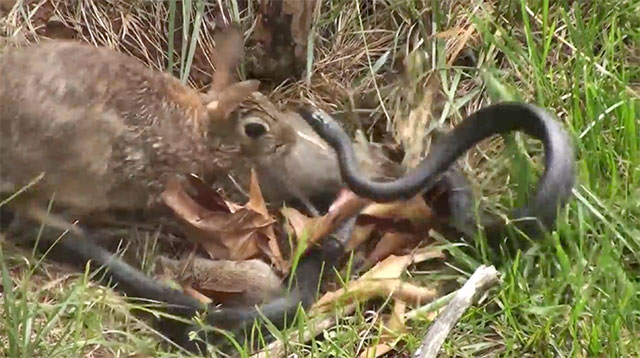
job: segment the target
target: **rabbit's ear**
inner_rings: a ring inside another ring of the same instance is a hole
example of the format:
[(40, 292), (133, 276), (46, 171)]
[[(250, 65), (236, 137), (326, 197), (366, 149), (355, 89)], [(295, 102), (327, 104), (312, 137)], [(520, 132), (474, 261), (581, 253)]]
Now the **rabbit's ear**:
[(233, 111), (237, 109), (244, 100), (254, 92), (258, 90), (260, 83), (258, 80), (248, 80), (232, 84), (219, 93), (217, 93), (217, 98), (210, 100), (207, 104), (207, 113), (210, 121), (221, 121), (226, 120)]
[(212, 83), (208, 95), (211, 96), (224, 90), (234, 81), (233, 76), (233, 72), (240, 62), (244, 53), (244, 42), (243, 33), (239, 25), (232, 24), (214, 35), (215, 48), (212, 57), (212, 62), (215, 68), (215, 71), (212, 78)]

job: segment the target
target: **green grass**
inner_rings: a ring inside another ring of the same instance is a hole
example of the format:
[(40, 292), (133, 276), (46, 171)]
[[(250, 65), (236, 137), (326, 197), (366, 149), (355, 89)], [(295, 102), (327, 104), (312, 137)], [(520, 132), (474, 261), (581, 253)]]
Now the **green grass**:
[(464, 346), (477, 341), (475, 335), (492, 334), (500, 337), (498, 348), (504, 355), (606, 357), (639, 356), (640, 342), (637, 338), (640, 327), (640, 296), (638, 290), (640, 239), (638, 228), (640, 206), (636, 197), (639, 192), (640, 158), (638, 154), (638, 109), (637, 84), (639, 71), (638, 64), (630, 61), (631, 52), (638, 48), (639, 4), (632, 2), (601, 1), (578, 7), (549, 6), (546, 0), (521, 10), (521, 18), (511, 18), (509, 22), (483, 18), (478, 21), (487, 48), (495, 47), (504, 55), (501, 68), (502, 80), (526, 93), (538, 104), (556, 109), (573, 134), (578, 151), (580, 173), (574, 199), (560, 222), (558, 231), (535, 252), (525, 254), (505, 268), (504, 286), (493, 302), (483, 309), (468, 314), (465, 321), (466, 333), (449, 341), (448, 353), (464, 356)]
[[(480, 64), (478, 72), (446, 65), (444, 40), (422, 42), (411, 55), (411, 86), (418, 88), (430, 70), (438, 73), (448, 98), (445, 113), (457, 120), (464, 108), (474, 101), (512, 97), (532, 102), (554, 110), (575, 141), (579, 163), (579, 180), (568, 208), (561, 213), (557, 229), (551, 236), (516, 256), (507, 258), (502, 266), (503, 284), (478, 305), (467, 312), (444, 343), (443, 357), (640, 357), (640, 149), (640, 2), (632, 0), (574, 1), (502, 1), (490, 11), (486, 3), (474, 11), (472, 5), (462, 6), (462, 11), (435, 11), (428, 17), (434, 24), (426, 24), (422, 7), (440, 3), (406, 0), (379, 7), (376, 11), (384, 11), (396, 28), (394, 47), (367, 51), (367, 68), (358, 73), (357, 83), (364, 83), (368, 77), (378, 79), (388, 58), (405, 49), (407, 23), (415, 24), (415, 35), (427, 41), (431, 30), (444, 31), (455, 25), (455, 19), (466, 16), (477, 28), (477, 56)], [(49, 286), (33, 280), (34, 266), (16, 255), (9, 261), (6, 246), (0, 246), (3, 287), (0, 309), (0, 355), (11, 357), (59, 357), (98, 356), (92, 349), (109, 352), (114, 356), (126, 356), (138, 353), (158, 357), (180, 356), (158, 347), (153, 331), (127, 314), (119, 296), (87, 282), (87, 275), (63, 279)], [(374, 310), (362, 305), (331, 329), (305, 344), (291, 344), (289, 352), (318, 357), (355, 357), (377, 340), (382, 331), (376, 316), (389, 311), (383, 303)], [(485, 160), (472, 170), (486, 195), (507, 207), (521, 202), (535, 177), (523, 171), (539, 167), (518, 149), (523, 145), (519, 138), (504, 154)], [(335, 25), (342, 15), (343, 27), (354, 33), (375, 28), (370, 15), (354, 10), (355, 1), (332, 1), (327, 12), (323, 11), (314, 30), (320, 32)], [(409, 356), (418, 346), (431, 321), (419, 317), (408, 322), (410, 331), (397, 337), (404, 343), (397, 348), (400, 356)], [(478, 253), (469, 257), (453, 250), (448, 262), (460, 270), (453, 277), (467, 278), (477, 264), (487, 260), (478, 243)], [(376, 98), (386, 105), (377, 108), (375, 115), (385, 118), (384, 110), (392, 104), (393, 87), (375, 86)], [(308, 324), (302, 317), (292, 330), (302, 330)], [(472, 91), (462, 91), (463, 84), (473, 83)], [(46, 266), (36, 269), (48, 279)], [(507, 183), (509, 190), (493, 189)], [(187, 71), (182, 70), (181, 78), (186, 81)], [(316, 48), (332, 44), (314, 43)]]

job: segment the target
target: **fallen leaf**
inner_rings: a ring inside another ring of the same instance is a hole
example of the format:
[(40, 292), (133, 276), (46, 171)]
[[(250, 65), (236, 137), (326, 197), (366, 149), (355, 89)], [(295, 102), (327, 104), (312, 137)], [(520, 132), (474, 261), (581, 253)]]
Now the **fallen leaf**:
[(369, 224), (367, 225), (356, 225), (351, 236), (351, 240), (348, 243), (345, 248), (348, 251), (354, 250), (368, 240), (371, 236), (373, 232), (376, 227), (374, 224)]
[(365, 215), (378, 218), (404, 220), (409, 220), (415, 227), (423, 226), (433, 220), (433, 211), (429, 207), (421, 196), (416, 196), (411, 199), (406, 201), (399, 201), (388, 203), (375, 203), (368, 206), (362, 211), (362, 215)]
[(371, 280), (369, 279), (392, 279), (399, 278), (406, 269), (412, 262), (412, 258), (411, 255), (407, 255), (399, 256), (392, 255), (375, 265), (371, 270), (364, 274), (361, 279)]
[(330, 308), (331, 304), (345, 297), (349, 303), (354, 300), (365, 300), (375, 297), (385, 297), (392, 296), (409, 303), (420, 304), (432, 300), (436, 297), (437, 293), (435, 289), (417, 286), (409, 283), (403, 282), (400, 278), (402, 274), (413, 261), (412, 255), (397, 256), (391, 255), (383, 261), (377, 264), (370, 270), (358, 279), (349, 283), (346, 288), (327, 293), (320, 298), (312, 308), (313, 312), (325, 312)]
[[(172, 178), (168, 183), (162, 195), (162, 201), (171, 209), (184, 225), (188, 239), (198, 243), (205, 249), (211, 258), (231, 260), (243, 260), (258, 257), (262, 252), (259, 243), (263, 241), (276, 240), (273, 227), (275, 221), (261, 209), (257, 212), (251, 208), (241, 207), (231, 213), (230, 210), (212, 211), (199, 204), (187, 194), (177, 178)], [(252, 207), (257, 208), (256, 199)], [(257, 193), (252, 194), (261, 196), (258, 189)], [(252, 176), (252, 180), (258, 180)]]
[[(315, 243), (335, 231), (337, 227), (347, 219), (357, 214), (371, 202), (367, 199), (360, 198), (350, 191), (343, 190), (324, 216), (311, 218), (304, 215), (295, 209), (286, 207), (281, 209), (281, 213), (287, 221), (287, 233), (295, 237), (299, 240), (306, 238), (308, 244)], [(351, 239), (347, 248), (353, 248)]]
[(392, 313), (389, 318), (389, 319), (385, 325), (386, 328), (394, 333), (399, 332), (403, 332), (406, 330), (405, 321), (406, 323), (405, 315), (407, 306), (405, 301), (395, 299)]
[[(263, 197), (260, 189), (257, 175), (254, 169), (252, 169), (249, 196), (249, 200), (246, 206), (247, 209), (259, 214), (265, 220), (272, 220)], [(282, 272), (288, 271), (288, 264), (283, 256), (278, 243), (273, 225), (263, 227), (260, 231), (268, 240), (268, 251), (264, 251), (269, 257), (279, 271)]]
[(436, 248), (432, 246), (424, 246), (426, 247), (419, 248), (413, 252), (412, 257), (412, 263), (418, 263), (426, 261), (433, 259), (444, 259), (445, 257), (443, 252), (440, 248)]
[(347, 304), (356, 301), (366, 301), (373, 298), (378, 297), (386, 298), (390, 296), (395, 299), (399, 299), (415, 305), (420, 305), (431, 301), (436, 298), (438, 293), (436, 289), (418, 286), (399, 279), (359, 280), (348, 286), (348, 289), (342, 289), (327, 293), (313, 306), (312, 311), (315, 313), (327, 312), (331, 307), (331, 303), (344, 299)]
[(365, 268), (369, 267), (393, 254), (399, 254), (399, 251), (413, 244), (415, 245), (419, 240), (415, 235), (407, 233), (391, 232), (386, 232), (378, 242), (372, 252), (366, 257), (364, 265)]
[(314, 219), (306, 216), (294, 208), (288, 207), (283, 207), (280, 211), (282, 215), (286, 220), (286, 224), (288, 225), (287, 232), (289, 235), (298, 238), (302, 237), (308, 234), (307, 231)]
[(189, 196), (200, 205), (211, 211), (217, 211), (230, 213), (234, 211), (232, 206), (216, 191), (211, 186), (207, 185), (198, 177), (194, 175), (188, 175), (186, 178), (186, 182), (191, 190), (189, 192)]

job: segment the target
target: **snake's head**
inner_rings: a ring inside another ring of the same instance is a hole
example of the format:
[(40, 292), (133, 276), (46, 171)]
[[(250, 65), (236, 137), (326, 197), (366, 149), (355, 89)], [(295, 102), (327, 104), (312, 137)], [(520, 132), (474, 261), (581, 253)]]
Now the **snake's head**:
[[(320, 109), (316, 108), (298, 107), (298, 114), (311, 126), (313, 130), (335, 150), (340, 153), (344, 151), (354, 151), (351, 147), (351, 140), (340, 124), (335, 119), (325, 112)], [(338, 150), (339, 147), (343, 149)]]

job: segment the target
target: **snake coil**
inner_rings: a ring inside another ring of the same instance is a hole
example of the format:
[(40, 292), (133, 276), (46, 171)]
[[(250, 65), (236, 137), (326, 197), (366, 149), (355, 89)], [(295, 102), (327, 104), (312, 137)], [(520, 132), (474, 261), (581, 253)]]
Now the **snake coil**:
[[(360, 172), (350, 138), (336, 120), (320, 109), (299, 108), (298, 112), (311, 126), (337, 153), (342, 178), (348, 188), (358, 195), (380, 202), (408, 199), (431, 189), (438, 179), (443, 176), (461, 155), (481, 141), (495, 135), (515, 131), (521, 131), (543, 142), (545, 154), (545, 168), (534, 195), (526, 205), (513, 211), (510, 218), (523, 233), (531, 237), (554, 227), (558, 209), (566, 205), (575, 182), (575, 165), (574, 150), (568, 135), (549, 112), (537, 106), (529, 104), (508, 102), (488, 106), (479, 110), (466, 118), (457, 126), (437, 141), (428, 156), (415, 168), (399, 179), (388, 182), (377, 182), (366, 177)], [(481, 224), (488, 239), (492, 240), (505, 233), (506, 226), (504, 221), (497, 217), (483, 219)], [(469, 235), (476, 231), (476, 227), (456, 228)]]

